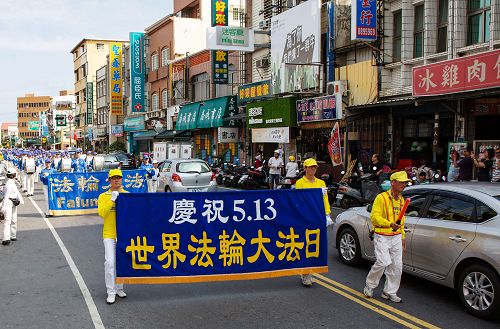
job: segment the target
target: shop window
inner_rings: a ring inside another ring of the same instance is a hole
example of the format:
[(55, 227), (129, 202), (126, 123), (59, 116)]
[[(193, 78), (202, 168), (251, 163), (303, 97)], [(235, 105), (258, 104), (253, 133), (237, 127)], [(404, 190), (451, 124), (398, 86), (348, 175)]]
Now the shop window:
[(393, 61), (396, 62), (401, 60), (401, 51), (402, 29), (402, 11), (401, 11), (394, 12), (393, 17)]
[(424, 35), (424, 4), (415, 7), (414, 16), (414, 58), (423, 57)]
[(448, 0), (439, 0), (438, 26), (437, 27), (438, 34), (437, 47), (437, 52), (445, 52), (447, 49), (447, 38), (448, 16)]
[(468, 10), (467, 17), (468, 15), (467, 26), (467, 44), (470, 45), (481, 43), (488, 42), (490, 38), (490, 32), (489, 25), (490, 27), (491, 9), (491, 0), (468, 0)]

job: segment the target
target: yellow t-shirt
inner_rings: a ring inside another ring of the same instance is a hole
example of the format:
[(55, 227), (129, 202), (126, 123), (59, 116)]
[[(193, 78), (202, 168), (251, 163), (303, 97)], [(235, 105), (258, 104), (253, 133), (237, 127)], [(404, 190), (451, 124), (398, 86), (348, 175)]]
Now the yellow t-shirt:
[[(296, 181), (296, 189), (317, 188), (326, 188), (326, 185), (324, 181), (315, 177), (314, 178), (314, 182), (310, 182), (305, 176)], [(330, 214), (330, 212), (331, 212), (327, 194), (323, 194), (323, 200), (326, 214)]]
[[(111, 191), (109, 190), (99, 195), (98, 202), (98, 215), (104, 219), (103, 234), (103, 239), (107, 238), (116, 239), (116, 219), (115, 202), (111, 200)], [(120, 193), (129, 193), (121, 187)]]

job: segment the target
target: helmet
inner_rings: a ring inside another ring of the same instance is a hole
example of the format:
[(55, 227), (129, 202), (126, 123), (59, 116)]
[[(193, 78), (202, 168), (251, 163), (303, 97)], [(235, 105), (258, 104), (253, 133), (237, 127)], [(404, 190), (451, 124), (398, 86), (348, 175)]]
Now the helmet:
[(291, 161), (295, 161), (295, 157), (293, 156), (289, 156), (289, 158), (287, 158)]

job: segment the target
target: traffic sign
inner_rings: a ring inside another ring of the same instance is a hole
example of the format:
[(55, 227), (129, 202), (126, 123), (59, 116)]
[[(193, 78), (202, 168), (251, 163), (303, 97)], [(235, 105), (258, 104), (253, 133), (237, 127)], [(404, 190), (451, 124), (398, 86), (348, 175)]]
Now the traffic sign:
[(73, 121), (73, 115), (71, 114), (69, 114), (67, 118), (68, 118), (68, 121)]

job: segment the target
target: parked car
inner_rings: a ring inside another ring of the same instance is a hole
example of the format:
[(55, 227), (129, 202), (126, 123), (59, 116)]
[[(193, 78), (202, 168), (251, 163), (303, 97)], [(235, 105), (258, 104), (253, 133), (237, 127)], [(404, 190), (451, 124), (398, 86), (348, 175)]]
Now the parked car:
[(135, 161), (131, 155), (126, 153), (121, 152), (115, 152), (117, 153), (112, 153), (110, 154), (116, 156), (116, 157), (121, 164), (121, 169), (126, 170), (136, 169), (135, 162)]
[(116, 155), (112, 154), (102, 154), (100, 155), (104, 157), (104, 165), (103, 170), (106, 170), (115, 169), (119, 167), (119, 160)]
[(195, 192), (200, 191), (204, 192), (209, 191), (217, 191), (216, 175), (205, 161), (197, 159), (170, 159), (162, 162), (159, 166), (160, 174), (158, 191), (173, 192)]
[[(461, 302), (468, 312), (478, 317), (489, 318), (500, 316), (500, 185), (491, 183), (458, 183), (449, 183), (421, 185), (409, 187), (403, 193), (404, 197), (410, 198), (411, 202), (405, 214), (406, 250), (403, 256), (403, 271), (457, 290)], [(362, 259), (375, 260), (373, 241), (369, 239), (371, 205), (364, 207), (353, 208), (337, 216), (333, 229), (335, 246), (338, 250), (341, 261), (349, 265), (361, 264)]]

